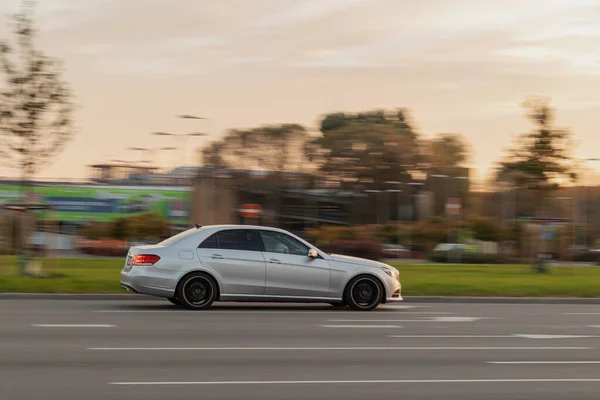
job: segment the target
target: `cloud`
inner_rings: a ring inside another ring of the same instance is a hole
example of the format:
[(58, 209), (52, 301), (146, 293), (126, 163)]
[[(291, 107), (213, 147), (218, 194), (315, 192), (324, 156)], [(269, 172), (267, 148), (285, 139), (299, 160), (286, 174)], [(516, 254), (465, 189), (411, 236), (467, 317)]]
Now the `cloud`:
[(186, 50), (203, 47), (222, 46), (228, 41), (224, 35), (216, 34), (212, 34), (210, 35), (206, 35), (174, 38), (158, 43), (158, 47), (176, 50)]
[(120, 57), (96, 64), (93, 69), (98, 73), (126, 76), (134, 76), (139, 79), (142, 78), (163, 79), (187, 77), (195, 76), (207, 73), (209, 69), (205, 67), (200, 67), (166, 57)]
[(291, 24), (323, 18), (332, 14), (349, 8), (366, 0), (296, 0), (293, 6), (287, 8), (280, 12), (275, 13), (258, 19), (251, 25), (263, 27), (271, 27)]
[(250, 56), (248, 57), (244, 57), (234, 58), (230, 61), (234, 64), (251, 64), (268, 62), (273, 60), (273, 58), (271, 57), (257, 56)]
[(117, 48), (117, 46), (110, 44), (90, 44), (87, 45), (71, 49), (71, 52), (74, 54), (90, 56), (94, 56), (103, 55), (114, 52)]

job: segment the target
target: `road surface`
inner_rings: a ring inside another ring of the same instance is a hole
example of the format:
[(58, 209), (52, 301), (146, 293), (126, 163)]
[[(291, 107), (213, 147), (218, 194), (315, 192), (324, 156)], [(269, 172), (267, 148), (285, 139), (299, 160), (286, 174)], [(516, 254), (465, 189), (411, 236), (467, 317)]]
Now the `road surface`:
[(1, 400), (24, 399), (247, 399), (442, 399), (481, 400), (521, 398), (531, 400), (598, 399), (600, 395), (600, 305), (407, 304), (402, 306), (383, 306), (374, 312), (361, 313), (324, 305), (297, 305), (223, 304), (204, 312), (191, 312), (175, 308), (165, 301), (0, 300), (0, 396)]

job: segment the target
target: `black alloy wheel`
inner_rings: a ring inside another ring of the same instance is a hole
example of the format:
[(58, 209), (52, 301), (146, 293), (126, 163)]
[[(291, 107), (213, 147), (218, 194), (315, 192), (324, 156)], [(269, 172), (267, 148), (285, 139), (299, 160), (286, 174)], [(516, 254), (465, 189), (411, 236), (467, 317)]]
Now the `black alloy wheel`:
[(184, 280), (179, 287), (178, 294), (178, 299), (182, 305), (189, 309), (198, 310), (209, 308), (217, 297), (217, 289), (216, 284), (212, 278), (205, 274), (198, 273), (200, 274), (193, 274), (183, 278)]
[(383, 294), (383, 289), (381, 283), (376, 278), (368, 276), (360, 276), (351, 280), (345, 291), (345, 298), (347, 303), (352, 309), (360, 311), (369, 311), (375, 309), (381, 302)]

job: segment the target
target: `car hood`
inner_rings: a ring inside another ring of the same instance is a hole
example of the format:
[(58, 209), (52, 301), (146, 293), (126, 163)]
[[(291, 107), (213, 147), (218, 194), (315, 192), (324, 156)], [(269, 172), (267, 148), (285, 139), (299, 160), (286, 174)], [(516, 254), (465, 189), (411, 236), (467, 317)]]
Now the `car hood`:
[(373, 267), (377, 268), (386, 267), (390, 267), (383, 263), (371, 260), (355, 257), (334, 254), (330, 254), (330, 257), (335, 261), (352, 264)]

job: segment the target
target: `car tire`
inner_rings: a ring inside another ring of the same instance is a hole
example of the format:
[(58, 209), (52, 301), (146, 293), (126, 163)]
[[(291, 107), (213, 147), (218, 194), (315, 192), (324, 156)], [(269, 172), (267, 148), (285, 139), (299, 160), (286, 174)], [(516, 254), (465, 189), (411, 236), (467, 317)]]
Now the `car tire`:
[(218, 288), (216, 283), (212, 277), (203, 273), (194, 273), (184, 277), (181, 282), (178, 288), (177, 297), (183, 306), (191, 310), (201, 310), (209, 308), (215, 300), (217, 296)]
[(177, 298), (173, 297), (169, 298), (168, 297), (168, 301), (172, 303), (173, 305), (180, 306), (181, 304), (181, 303)]
[(349, 305), (353, 310), (362, 311), (370, 311), (376, 308), (381, 302), (384, 294), (384, 290), (382, 285), (378, 279), (372, 276), (362, 275), (354, 278), (347, 284), (344, 295), (345, 303)]

